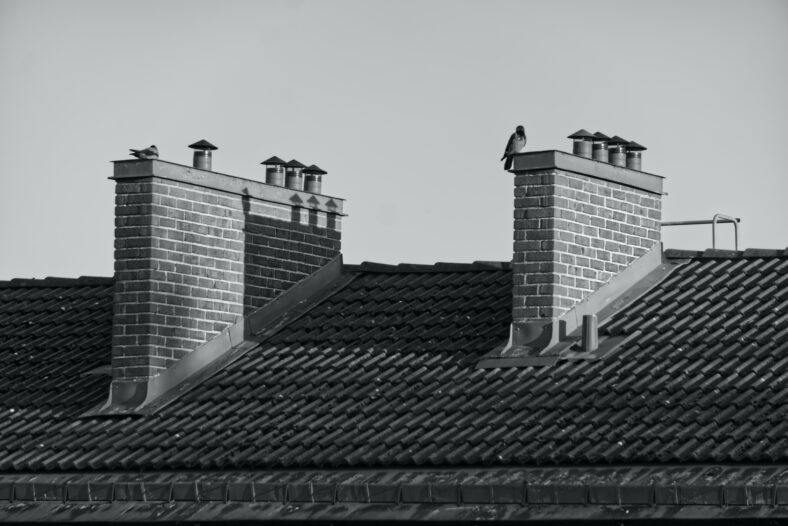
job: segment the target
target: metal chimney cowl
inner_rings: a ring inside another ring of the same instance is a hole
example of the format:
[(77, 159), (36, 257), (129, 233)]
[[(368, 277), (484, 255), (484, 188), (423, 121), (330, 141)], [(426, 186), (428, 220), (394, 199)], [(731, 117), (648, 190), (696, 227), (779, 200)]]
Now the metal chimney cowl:
[(193, 158), (193, 167), (201, 170), (212, 171), (212, 151), (219, 149), (207, 140), (203, 139), (187, 146), (195, 150)]

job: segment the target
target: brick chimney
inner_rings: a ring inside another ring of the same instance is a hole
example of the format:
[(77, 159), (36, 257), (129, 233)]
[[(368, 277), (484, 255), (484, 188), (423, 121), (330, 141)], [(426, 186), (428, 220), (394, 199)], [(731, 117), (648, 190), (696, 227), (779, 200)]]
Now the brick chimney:
[(340, 229), (343, 200), (158, 160), (129, 160), (114, 162), (114, 179), (116, 183), (115, 282), (113, 329), (112, 374), (116, 381), (144, 380), (156, 376), (187, 354), (248, 313), (260, 307), (337, 256), (341, 245)]
[(543, 334), (545, 325), (554, 321), (660, 242), (662, 177), (558, 151), (541, 151), (516, 155), (513, 159), (514, 189), (513, 337), (522, 344)]

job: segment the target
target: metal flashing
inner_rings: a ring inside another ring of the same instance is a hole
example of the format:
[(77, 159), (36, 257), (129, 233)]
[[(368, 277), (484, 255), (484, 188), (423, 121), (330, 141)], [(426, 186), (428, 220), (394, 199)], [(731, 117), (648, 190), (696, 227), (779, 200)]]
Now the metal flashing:
[(513, 155), (513, 166), (512, 170), (515, 174), (534, 171), (556, 169), (575, 173), (616, 183), (659, 195), (663, 194), (663, 177), (658, 175), (640, 171), (555, 150), (528, 152)]
[(342, 272), (342, 256), (339, 255), (330, 262), (277, 297), (269, 303), (245, 317), (187, 355), (160, 374), (146, 380), (136, 380), (113, 379), (108, 400), (103, 405), (83, 413), (83, 417), (105, 416), (150, 413), (172, 401), (176, 397), (192, 387), (207, 375), (212, 374), (258, 345), (266, 337), (292, 321), (324, 297), (335, 290)]
[[(583, 315), (597, 315), (600, 325), (616, 312), (624, 308), (664, 279), (675, 267), (677, 263), (667, 261), (662, 254), (662, 244), (656, 243), (651, 249), (565, 314), (558, 319), (520, 324), (513, 323), (510, 329), (510, 338), (506, 345), (485, 356), (479, 364), (477, 368), (521, 367), (551, 365), (557, 361), (543, 360), (534, 360), (535, 357), (543, 357), (558, 356), (567, 351), (573, 351), (572, 358), (577, 358), (578, 354), (571, 349), (580, 336)], [(602, 339), (599, 351), (585, 355), (596, 359), (608, 353), (613, 349)]]
[(131, 160), (114, 161), (114, 174), (109, 178), (115, 180), (136, 179), (154, 177), (222, 191), (242, 196), (247, 196), (264, 201), (287, 205), (313, 209), (342, 216), (346, 215), (343, 211), (344, 199), (271, 185), (258, 181), (196, 168), (160, 160)]

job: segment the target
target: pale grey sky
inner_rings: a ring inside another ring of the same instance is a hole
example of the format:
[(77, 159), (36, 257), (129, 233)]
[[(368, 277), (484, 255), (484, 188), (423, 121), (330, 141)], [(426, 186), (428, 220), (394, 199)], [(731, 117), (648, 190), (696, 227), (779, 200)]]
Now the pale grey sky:
[[(325, 193), (347, 199), (342, 248), (347, 261), (409, 262), (510, 260), (512, 245), (512, 179), (498, 162), (507, 138), (517, 124), (525, 125), (531, 150), (572, 148), (566, 136), (580, 128), (618, 135), (645, 145), (643, 170), (667, 177), (664, 220), (711, 218), (715, 211), (740, 216), (743, 247), (771, 248), (788, 247), (788, 179), (784, 130), (788, 121), (788, 3), (782, 0), (408, 1), (204, 1), (0, 0), (0, 278), (113, 274), (113, 187), (110, 161), (127, 158), (127, 149), (158, 145), (163, 160), (190, 164), (189, 144), (203, 137), (217, 145), (214, 170), (250, 178), (265, 178), (260, 162), (273, 154), (326, 168)], [(703, 249), (711, 245), (710, 227), (690, 227), (664, 231), (665, 247)], [(719, 236), (723, 248), (733, 248), (730, 227)]]

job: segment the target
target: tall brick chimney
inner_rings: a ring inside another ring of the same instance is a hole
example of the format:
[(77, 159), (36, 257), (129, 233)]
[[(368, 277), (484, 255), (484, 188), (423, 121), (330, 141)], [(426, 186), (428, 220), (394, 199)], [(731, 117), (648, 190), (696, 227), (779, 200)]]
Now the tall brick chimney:
[(341, 245), (340, 230), (343, 200), (304, 192), (158, 160), (130, 160), (115, 162), (113, 179), (116, 183), (115, 283), (113, 326), (112, 372), (114, 381), (141, 381), (155, 376), (249, 312), (260, 307), (337, 256)]
[(582, 300), (660, 242), (662, 177), (558, 151), (542, 151), (515, 155), (513, 161), (514, 187), (513, 338), (523, 345), (544, 336), (544, 329)]

